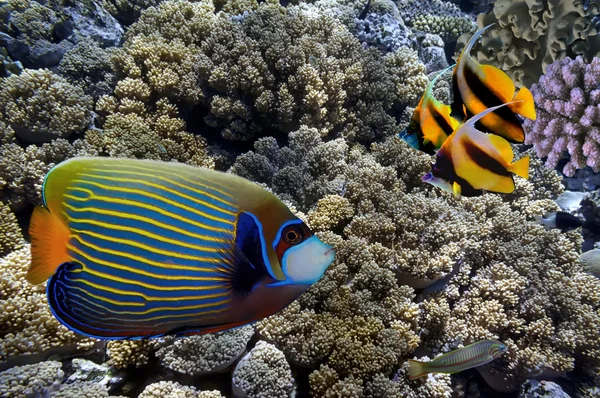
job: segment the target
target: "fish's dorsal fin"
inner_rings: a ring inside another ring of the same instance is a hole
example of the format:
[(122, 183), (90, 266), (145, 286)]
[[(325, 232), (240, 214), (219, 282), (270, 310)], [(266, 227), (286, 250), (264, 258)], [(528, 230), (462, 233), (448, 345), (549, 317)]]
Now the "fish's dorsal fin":
[(475, 32), (461, 53), (461, 57), (464, 54), (469, 54), (473, 47), (476, 42), (483, 33), (492, 26), (496, 24), (494, 23), (493, 23), (486, 26)]
[(477, 121), (478, 121), (482, 118), (488, 114), (493, 112), (502, 107), (517, 103), (523, 101), (512, 101), (500, 105), (488, 108), (485, 110), (473, 116), (464, 123), (463, 126), (468, 127), (474, 127)]
[(431, 96), (431, 92), (437, 81), (441, 76), (449, 70), (455, 67), (456, 65), (457, 64), (453, 64), (441, 70), (433, 79), (432, 79), (427, 88), (424, 96)]
[(497, 149), (502, 159), (509, 165), (513, 160), (514, 154), (511, 146), (507, 140), (500, 136), (492, 134), (487, 134), (488, 137), (493, 146)]

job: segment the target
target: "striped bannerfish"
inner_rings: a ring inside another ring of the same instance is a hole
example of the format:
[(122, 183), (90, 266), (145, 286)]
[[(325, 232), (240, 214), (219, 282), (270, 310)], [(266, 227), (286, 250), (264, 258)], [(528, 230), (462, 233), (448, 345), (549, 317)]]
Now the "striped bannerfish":
[(322, 242), (276, 197), (264, 189), (238, 176), (176, 163), (96, 157), (70, 159), (54, 167), (46, 176), (43, 187), (43, 205), (34, 210), (30, 226), (32, 261), (26, 277), (30, 283), (39, 284), (50, 278), (47, 287), (48, 302), (54, 316), (71, 330), (88, 336), (105, 339), (139, 339), (171, 334), (178, 336), (209, 333), (248, 324), (280, 311), (294, 300), (321, 276), (334, 257), (334, 250)]
[(484, 132), (496, 134), (514, 143), (522, 143), (524, 139), (524, 133), (521, 122), (515, 113), (533, 120), (537, 119), (536, 115), (533, 96), (527, 88), (522, 87), (515, 96), (515, 85), (508, 75), (501, 70), (493, 66), (480, 64), (470, 56), (470, 51), (477, 40), (492, 24), (481, 29), (474, 34), (462, 51), (453, 74), (453, 86), (454, 100), (451, 106), (453, 116), (461, 120), (465, 114), (467, 118), (480, 113), (490, 108), (512, 101), (511, 105), (505, 108), (500, 108), (480, 120), (477, 127)]
[(450, 135), (436, 154), (436, 161), (431, 172), (422, 177), (422, 181), (432, 184), (459, 196), (475, 196), (480, 195), (482, 190), (500, 193), (510, 193), (514, 191), (515, 187), (512, 173), (528, 179), (529, 157), (526, 156), (514, 162), (512, 147), (504, 138), (496, 135), (483, 133), (475, 128), (475, 122), (501, 107), (509, 104), (504, 104), (499, 106), (490, 108), (471, 118)]
[(494, 360), (508, 351), (507, 347), (503, 343), (493, 340), (481, 340), (465, 347), (439, 356), (428, 362), (424, 362), (408, 359), (409, 367), (409, 379), (414, 380), (430, 373), (446, 373), (451, 374), (459, 372), (484, 365)]
[(400, 137), (415, 148), (429, 154), (434, 154), (435, 150), (439, 149), (448, 136), (459, 126), (460, 122), (451, 116), (451, 107), (442, 103), (433, 96), (432, 90), (436, 82), (445, 72), (454, 67), (453, 64), (437, 74), (428, 86), (418, 105), (415, 109), (410, 123), (406, 130), (400, 133)]

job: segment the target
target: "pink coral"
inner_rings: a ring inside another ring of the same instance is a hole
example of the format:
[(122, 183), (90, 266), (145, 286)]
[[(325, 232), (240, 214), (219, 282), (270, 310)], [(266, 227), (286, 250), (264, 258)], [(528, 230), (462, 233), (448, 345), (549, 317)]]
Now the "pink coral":
[(523, 123), (527, 133), (525, 142), (533, 145), (539, 157), (547, 157), (546, 165), (555, 168), (565, 151), (569, 153), (570, 159), (563, 169), (565, 175), (572, 176), (576, 170), (588, 166), (596, 172), (600, 171), (600, 84), (600, 58), (595, 58), (587, 65), (580, 56), (573, 60), (568, 58), (555, 62), (548, 67), (546, 74), (541, 77), (538, 84), (534, 84), (531, 89), (536, 103), (537, 113), (537, 121), (527, 120)]

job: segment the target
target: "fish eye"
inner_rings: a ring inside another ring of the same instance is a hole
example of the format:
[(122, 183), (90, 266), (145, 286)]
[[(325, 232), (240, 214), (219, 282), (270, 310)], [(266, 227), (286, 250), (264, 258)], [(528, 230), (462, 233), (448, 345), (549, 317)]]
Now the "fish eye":
[(297, 244), (301, 242), (303, 238), (302, 230), (296, 225), (289, 225), (282, 233), (282, 237), (284, 242), (288, 244), (293, 245)]

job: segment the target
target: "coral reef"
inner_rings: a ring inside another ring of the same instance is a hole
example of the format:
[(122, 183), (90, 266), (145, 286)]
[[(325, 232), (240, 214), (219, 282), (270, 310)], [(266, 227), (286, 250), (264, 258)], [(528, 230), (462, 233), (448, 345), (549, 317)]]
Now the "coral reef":
[(48, 396), (52, 391), (57, 391), (60, 387), (64, 374), (61, 363), (56, 361), (48, 361), (30, 365), (16, 366), (0, 373), (0, 396), (7, 397), (23, 397)]
[(68, 138), (71, 134), (82, 132), (91, 120), (90, 113), (92, 106), (92, 101), (79, 87), (71, 85), (63, 78), (47, 70), (26, 70), (19, 75), (13, 75), (5, 79), (0, 89), (0, 113), (7, 124), (9, 124), (19, 137), (29, 143), (45, 143), (56, 137)]
[(0, 283), (0, 361), (4, 363), (9, 357), (24, 354), (31, 354), (38, 353), (59, 347), (72, 347), (73, 351), (90, 349), (95, 341), (70, 331), (64, 326), (51, 314), (46, 300), (45, 285), (31, 285), (24, 278), (31, 259), (29, 244), (0, 259), (0, 267), (3, 271)]
[[(494, 65), (505, 71), (519, 86), (529, 87), (538, 80), (550, 64), (566, 57), (582, 56), (586, 62), (590, 62), (592, 58), (600, 55), (600, 31), (594, 20), (600, 12), (600, 0), (564, 2), (559, 0), (522, 1), (518, 2), (510, 0), (497, 0), (492, 10), (486, 14), (480, 14), (477, 19), (478, 28), (494, 24), (483, 37), (480, 45), (474, 48), (473, 54), (479, 62)], [(465, 42), (470, 38), (465, 35), (460, 41)]]
[(193, 376), (225, 371), (244, 353), (248, 342), (254, 333), (253, 326), (246, 326), (223, 332), (177, 339), (157, 351), (156, 355), (164, 366), (181, 373)]
[(286, 132), (298, 127), (298, 123), (319, 128), (323, 135), (337, 130), (350, 140), (368, 140), (380, 135), (392, 135), (396, 128), (395, 120), (387, 113), (393, 104), (414, 101), (427, 84), (423, 66), (415, 55), (409, 56), (408, 49), (382, 57), (377, 51), (364, 50), (357, 39), (336, 19), (323, 15), (310, 15), (301, 12), (289, 13), (281, 6), (265, 4), (239, 22), (216, 17), (211, 4), (206, 1), (191, 3), (183, 1), (168, 1), (146, 11), (128, 31), (123, 49), (115, 56), (118, 80), (128, 79), (136, 88), (149, 87), (148, 95), (159, 95), (189, 107), (202, 103), (211, 109), (206, 121), (210, 126), (221, 128), (223, 137), (232, 140), (249, 140), (263, 131), (274, 129)]
[(175, 398), (224, 398), (218, 391), (199, 391), (195, 388), (190, 386), (184, 386), (176, 382), (166, 381), (161, 381), (147, 386), (144, 390), (137, 398), (162, 398), (166, 397)]
[(237, 365), (232, 375), (232, 385), (235, 396), (285, 398), (291, 396), (293, 390), (294, 382), (289, 364), (286, 360), (285, 355), (274, 346), (260, 340), (256, 345)]
[(589, 63), (585, 63), (582, 57), (578, 56), (575, 60), (565, 59), (551, 64), (538, 83), (534, 84), (531, 89), (536, 103), (537, 120), (525, 120), (524, 127), (527, 132), (525, 143), (533, 145), (538, 156), (547, 158), (546, 165), (554, 169), (567, 151), (570, 159), (564, 166), (562, 170), (566, 176), (573, 176), (576, 170), (589, 166), (596, 172), (600, 172), (600, 88), (597, 84), (600, 80), (600, 58), (596, 57)]
[(21, 231), (16, 218), (10, 207), (2, 202), (0, 202), (0, 257), (19, 248), (24, 244), (24, 242)]

